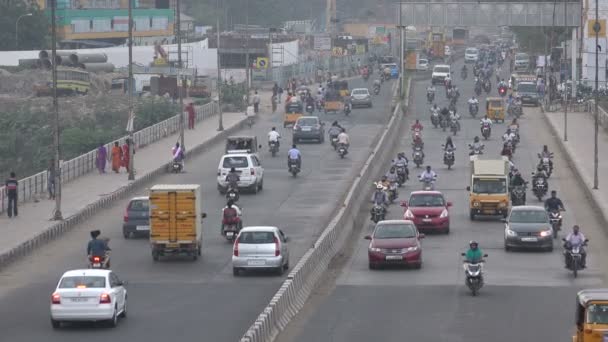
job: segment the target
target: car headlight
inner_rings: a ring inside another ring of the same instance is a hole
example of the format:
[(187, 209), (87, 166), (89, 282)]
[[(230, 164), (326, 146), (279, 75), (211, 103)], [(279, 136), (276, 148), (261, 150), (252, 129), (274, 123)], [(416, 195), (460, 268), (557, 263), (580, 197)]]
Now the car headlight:
[(380, 248), (370, 247), (369, 246), (369, 251), (372, 252), (381, 252), (381, 249)]
[(413, 219), (414, 217), (414, 216), (410, 209), (406, 210), (405, 215), (404, 214), (405, 219)]
[(419, 250), (419, 246), (414, 246), (412, 247), (408, 247), (406, 250), (406, 252), (413, 252)]
[(507, 203), (505, 202), (499, 202), (498, 207), (503, 208), (507, 206)]
[(550, 229), (546, 230), (540, 232), (540, 236), (543, 237), (551, 236), (552, 234), (552, 230)]
[(511, 236), (512, 237), (517, 236), (517, 233), (512, 230), (511, 231), (508, 227), (506, 230), (506, 232), (507, 236)]
[(444, 209), (441, 214), (440, 217), (440, 218), (444, 218), (448, 217), (448, 210), (446, 209)]
[(473, 205), (475, 207), (479, 207), (480, 206), (480, 202), (474, 202)]

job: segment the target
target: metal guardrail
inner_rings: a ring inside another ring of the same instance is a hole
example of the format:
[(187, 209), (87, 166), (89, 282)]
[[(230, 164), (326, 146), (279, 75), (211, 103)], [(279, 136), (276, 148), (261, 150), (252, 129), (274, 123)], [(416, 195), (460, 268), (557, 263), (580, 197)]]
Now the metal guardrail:
[[(144, 147), (179, 131), (179, 114), (168, 119), (143, 129), (134, 133), (134, 140), (136, 148), (139, 149)], [(61, 183), (65, 184), (96, 169), (97, 153), (97, 149), (70, 160), (62, 162), (60, 166), (60, 175)], [(18, 189), (18, 202), (26, 202), (32, 200), (37, 200), (48, 193), (48, 171), (43, 171), (34, 175), (19, 180)], [(198, 122), (217, 114), (217, 103), (213, 102), (196, 108), (196, 114), (195, 121)], [(6, 186), (0, 187), (0, 213), (4, 213), (8, 200)], [(128, 136), (124, 136), (105, 145), (109, 155), (114, 142), (118, 142), (122, 146), (125, 142)], [(184, 122), (187, 123), (187, 114), (183, 112), (184, 118)]]
[(310, 79), (316, 82), (317, 73), (320, 69), (325, 73), (330, 71), (333, 73), (345, 73), (356, 70), (358, 58), (363, 64), (367, 55), (363, 54), (361, 55), (353, 55), (337, 57), (322, 57), (313, 59), (309, 61), (303, 62), (296, 64), (277, 67), (268, 70), (267, 79), (280, 84), (281, 85), (288, 79), (292, 78), (301, 79)]

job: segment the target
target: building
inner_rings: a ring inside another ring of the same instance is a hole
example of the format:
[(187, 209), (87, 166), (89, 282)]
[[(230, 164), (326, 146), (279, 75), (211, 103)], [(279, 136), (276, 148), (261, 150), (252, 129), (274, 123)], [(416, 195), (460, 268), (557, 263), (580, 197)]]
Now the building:
[[(90, 46), (95, 47), (110, 44), (115, 45), (124, 44), (128, 36), (128, 0), (57, 0), (57, 28), (59, 44), (73, 48)], [(168, 0), (132, 0), (133, 27), (134, 44), (151, 44), (155, 40), (172, 40), (174, 35), (175, 11), (172, 7), (172, 2)], [(50, 13), (49, 0), (37, 0), (40, 7)]]
[[(595, 22), (595, 0), (582, 0), (583, 11), (581, 55), (582, 59), (582, 79), (592, 85), (595, 79), (595, 33), (592, 28)], [(602, 27), (599, 33), (598, 45), (602, 48), (598, 56), (598, 62), (599, 66), (598, 75), (599, 84), (605, 87), (607, 78), (607, 60), (606, 56), (608, 45), (608, 38), (606, 34), (606, 28), (608, 8), (608, 0), (598, 0), (599, 8), (599, 21)]]

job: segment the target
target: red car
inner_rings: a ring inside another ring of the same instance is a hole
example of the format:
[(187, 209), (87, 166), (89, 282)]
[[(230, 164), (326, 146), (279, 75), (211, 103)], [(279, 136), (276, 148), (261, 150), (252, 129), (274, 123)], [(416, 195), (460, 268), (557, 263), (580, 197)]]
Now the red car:
[(452, 203), (446, 201), (442, 193), (438, 191), (413, 191), (410, 196), (409, 201), (405, 201), (400, 205), (405, 208), (404, 219), (413, 221), (418, 230), (439, 231), (448, 234), (450, 229), (450, 221), (448, 208), (452, 206)]
[(395, 265), (412, 266), (419, 270), (422, 265), (422, 253), (420, 239), (424, 238), (424, 234), (419, 233), (412, 221), (402, 220), (385, 220), (377, 223), (372, 235), (366, 235), (364, 239), (371, 240), (368, 249), (369, 268), (374, 269), (382, 265)]

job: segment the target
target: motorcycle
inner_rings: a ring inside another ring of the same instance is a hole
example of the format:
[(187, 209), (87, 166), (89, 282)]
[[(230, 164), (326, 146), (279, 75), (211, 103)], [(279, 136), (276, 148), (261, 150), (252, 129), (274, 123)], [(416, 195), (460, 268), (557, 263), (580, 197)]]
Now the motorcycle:
[(344, 105), (344, 110), (343, 110), (345, 115), (348, 116), (351, 112), (351, 105), (347, 103), (347, 104)]
[(549, 177), (550, 177), (552, 173), (553, 168), (550, 162), (550, 160), (553, 156), (553, 153), (550, 153), (549, 157), (538, 154), (538, 156), (540, 159), (539, 163), (542, 167), (545, 172), (546, 172), (548, 178)]
[(561, 230), (562, 222), (562, 216), (560, 211), (559, 210), (549, 211), (549, 216), (550, 222), (552, 226), (554, 238), (557, 238), (559, 230)]
[(324, 107), (324, 101), (322, 100), (318, 100), (316, 103), (317, 111), (323, 111)]
[(110, 265), (110, 261), (106, 260), (106, 256), (90, 256), (89, 259), (89, 265), (88, 267), (92, 269), (109, 269)]
[(300, 171), (300, 169), (297, 163), (297, 160), (290, 160), (289, 163), (289, 171), (293, 176), (295, 178)]
[(393, 203), (395, 199), (397, 199), (398, 196), (397, 191), (398, 183), (396, 182), (392, 183), (391, 183), (388, 189), (388, 197), (389, 203)]
[(278, 152), (279, 148), (279, 146), (278, 142), (274, 141), (270, 141), (269, 144), (269, 149), (272, 155), (272, 157), (275, 157), (277, 152)]
[(183, 169), (183, 163), (179, 161), (175, 160), (174, 159), (172, 164), (171, 171), (173, 173), (181, 173)]
[(337, 151), (338, 144), (338, 140), (337, 136), (330, 136), (330, 138), (331, 144), (335, 151), (336, 149)]
[(312, 104), (308, 104), (307, 106), (306, 104), (306, 112), (310, 114), (313, 114), (315, 109), (313, 105)]
[(475, 145), (468, 144), (470, 151), (469, 155), (471, 156), (475, 155), (479, 155), (483, 154), (483, 151), (485, 147), (486, 146), (482, 144), (478, 146), (473, 146)]
[[(463, 262), (463, 266), (465, 273), (465, 285), (470, 289), (473, 296), (476, 296), (479, 291), (483, 286), (484, 283), (483, 278), (483, 274), (482, 272), (483, 268), (484, 260), (480, 260), (476, 262), (471, 262), (466, 260)], [(461, 253), (462, 257), (466, 255), (465, 253)], [(485, 254), (484, 258), (489, 255)]]
[(484, 123), (482, 127), (481, 133), (485, 140), (489, 139), (489, 138), (491, 134), (491, 128), (490, 124), (486, 123)]
[(412, 144), (413, 142), (414, 147), (418, 146), (423, 147), (424, 145), (423, 140), (422, 142), (421, 132), (419, 129), (415, 129), (414, 131), (413, 140)]
[(498, 89), (499, 95), (502, 97), (506, 96), (507, 87), (503, 85), (501, 85)]
[[(239, 215), (238, 217), (232, 218), (228, 218), (230, 219), (224, 218), (222, 220), (222, 234), (229, 242), (233, 242), (242, 228), (242, 222)], [(223, 209), (222, 212), (223, 214)]]
[(385, 212), (383, 206), (379, 204), (374, 204), (371, 210), (371, 220), (375, 223), (376, 223), (385, 219)]
[(519, 104), (513, 104), (509, 106), (508, 114), (517, 118), (518, 118), (523, 114), (523, 110), (521, 105)]
[(487, 94), (489, 94), (491, 91), (491, 84), (489, 80), (486, 80), (486, 81), (483, 86), (484, 89)]
[(440, 126), (444, 132), (445, 132), (448, 125), (448, 120), (446, 116), (447, 115), (441, 115), (440, 118)]
[(423, 178), (419, 179), (421, 183), (422, 182), (423, 183), (422, 190), (427, 191), (435, 190), (434, 189), (434, 184), (436, 180), (436, 177), (431, 178), (433, 179)]
[(398, 186), (401, 187), (408, 179), (408, 175), (407, 166), (403, 165), (397, 165), (396, 168), (396, 172), (398, 176)]
[(455, 136), (460, 129), (460, 125), (457, 119), (451, 119), (450, 122), (450, 130), (453, 134)]
[(511, 195), (512, 205), (515, 206), (525, 205), (526, 201), (526, 197), (525, 186), (521, 185), (519, 186), (514, 186), (511, 192)]
[(238, 201), (239, 197), (239, 195), (238, 188), (230, 186), (229, 187), (226, 193), (226, 198), (227, 200), (231, 200), (235, 203)]
[(479, 108), (477, 103), (470, 103), (469, 106), (469, 112), (472, 117), (476, 117), (476, 116), (478, 113)]
[[(547, 194), (548, 188), (548, 187), (547, 183), (543, 177), (535, 177), (533, 180), (533, 192), (536, 197), (537, 197), (539, 201), (542, 201), (543, 197)], [(534, 172), (533, 175), (534, 177)]]
[(440, 119), (438, 111), (432, 111), (431, 114), (431, 122), (435, 129), (436, 128), (438, 127), (440, 123)]
[(575, 278), (577, 278), (579, 269), (580, 270), (586, 267), (582, 264), (582, 250), (587, 244), (589, 240), (587, 238), (582, 245), (573, 246), (563, 237), (565, 251), (564, 252), (566, 263), (566, 268), (572, 271)]
[(413, 160), (417, 168), (421, 168), (420, 167), (423, 163), (424, 162), (423, 153), (422, 147), (418, 146), (414, 147)]
[[(447, 165), (448, 169), (451, 169), (451, 166), (454, 165), (455, 159), (455, 154), (454, 149), (449, 149), (444, 151), (444, 155), (443, 160), (444, 160), (444, 164)], [(441, 146), (444, 147), (444, 145)]]
[(339, 144), (337, 151), (337, 152), (342, 160), (344, 157), (347, 153), (347, 148), (345, 144)]
[(434, 100), (435, 96), (435, 93), (431, 91), (428, 91), (427, 94), (427, 100), (430, 105)]

